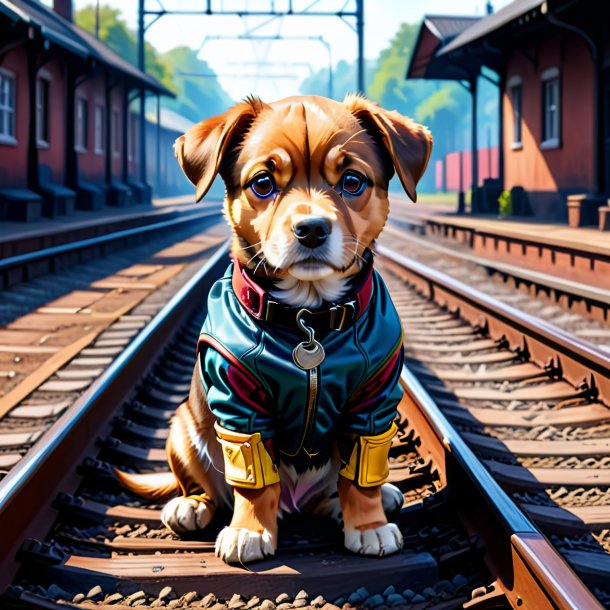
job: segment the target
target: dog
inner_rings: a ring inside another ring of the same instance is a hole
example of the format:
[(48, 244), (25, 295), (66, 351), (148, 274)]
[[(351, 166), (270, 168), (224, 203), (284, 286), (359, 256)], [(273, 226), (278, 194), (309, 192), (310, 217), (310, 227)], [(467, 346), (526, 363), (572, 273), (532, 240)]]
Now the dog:
[(216, 537), (216, 554), (228, 563), (256, 561), (276, 552), (278, 515), (303, 511), (343, 519), (344, 546), (355, 553), (379, 556), (398, 552), (403, 545), (399, 528), (387, 520), (386, 513), (403, 505), (402, 493), (386, 482), (389, 447), (396, 430), (394, 421), (403, 390), (398, 383), (403, 359), (403, 336), (400, 321), (383, 282), (373, 268), (372, 250), (389, 214), (388, 184), (395, 171), (409, 198), (416, 201), (416, 185), (426, 169), (433, 142), (429, 131), (409, 118), (382, 108), (360, 95), (349, 94), (342, 103), (317, 96), (292, 97), (268, 104), (251, 96), (222, 115), (202, 121), (175, 142), (175, 154), (185, 174), (196, 187), (196, 200), (202, 199), (219, 173), (226, 185), (224, 214), (232, 230), (232, 263), (224, 277), (212, 286), (189, 396), (173, 417), (166, 448), (171, 472), (161, 480), (116, 471), (120, 481), (133, 492), (156, 499), (178, 493), (162, 510), (162, 522), (178, 534), (205, 528), (219, 509), (233, 507), (232, 521)]

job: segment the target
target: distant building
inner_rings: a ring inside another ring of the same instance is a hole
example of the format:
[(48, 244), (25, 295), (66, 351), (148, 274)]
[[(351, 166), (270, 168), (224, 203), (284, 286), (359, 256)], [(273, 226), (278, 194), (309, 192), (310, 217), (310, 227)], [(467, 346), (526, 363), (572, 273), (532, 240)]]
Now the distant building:
[(155, 194), (160, 197), (193, 193), (194, 189), (193, 185), (188, 181), (174, 155), (173, 146), (176, 139), (190, 129), (195, 124), (185, 117), (171, 110), (162, 107), (158, 116), (154, 111), (146, 114), (146, 143), (149, 153), (146, 160), (147, 166), (147, 175)]
[[(489, 181), (484, 185), (478, 174), (478, 152), (475, 146), (470, 157), (472, 165), (471, 175), (478, 190), (473, 200), (475, 211), (493, 212), (498, 190), (505, 189), (512, 191), (514, 212), (544, 219), (566, 220), (567, 216), (567, 198), (571, 199), (570, 206), (579, 207), (580, 224), (596, 223), (597, 208), (604, 204), (610, 194), (610, 34), (610, 3), (582, 0), (516, 0), (496, 13), (481, 18), (425, 17), (407, 72), (407, 78), (422, 78), (458, 80), (469, 86), (475, 101), (478, 78), (495, 73), (501, 95), (500, 114), (499, 181)], [(476, 143), (476, 104), (474, 104), (473, 139)]]
[(34, 0), (1, 0), (0, 5), (0, 219), (32, 221), (42, 215), (50, 217), (69, 213), (74, 209), (98, 209), (105, 205), (119, 206), (150, 201), (151, 187), (142, 181), (141, 155), (138, 144), (139, 115), (132, 111), (133, 102), (143, 94), (172, 95), (162, 84), (134, 67), (95, 38), (72, 24), (72, 0), (54, 0), (54, 9), (49, 8)]

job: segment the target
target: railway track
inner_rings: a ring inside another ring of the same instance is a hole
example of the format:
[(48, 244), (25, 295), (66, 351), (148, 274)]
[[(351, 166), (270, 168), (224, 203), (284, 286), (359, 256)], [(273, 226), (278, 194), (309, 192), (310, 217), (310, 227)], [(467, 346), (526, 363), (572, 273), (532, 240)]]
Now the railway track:
[(377, 251), (388, 283), (405, 325), (407, 355), (412, 369), (439, 407), (488, 470), (606, 604), (610, 606), (607, 585), (610, 568), (610, 459), (610, 356), (606, 351), (480, 292), (436, 270), (381, 246)]
[[(207, 219), (220, 216), (221, 206), (212, 204), (208, 209), (179, 214), (175, 212), (158, 214), (160, 221), (150, 222), (155, 216), (148, 214), (142, 220), (145, 224), (109, 231), (108, 227), (113, 227), (112, 223), (93, 225), (80, 231), (67, 229), (61, 235), (61, 239), (67, 239), (66, 234), (78, 236), (93, 234), (84, 238), (55, 244), (58, 239), (57, 235), (29, 237), (2, 245), (3, 256), (0, 260), (0, 288), (4, 289), (46, 274), (61, 272), (80, 263), (85, 263), (107, 255), (120, 249), (136, 246), (149, 240), (163, 238), (173, 231), (187, 228)], [(129, 224), (134, 225), (133, 218)], [(120, 226), (126, 223), (116, 223)]]
[[(447, 360), (447, 353), (436, 341), (439, 337), (461, 348), (449, 351), (453, 363), (486, 356), (490, 371), (504, 368), (513, 382), (524, 379), (514, 372), (525, 356), (497, 343), (415, 290), (406, 291), (404, 265), (383, 252), (383, 270), (405, 324), (410, 359), (401, 379), (406, 391), (399, 409), (399, 431), (390, 454), (391, 480), (403, 490), (404, 508), (393, 517), (404, 533), (404, 552), (380, 560), (353, 556), (342, 550), (338, 525), (299, 517), (282, 523), (277, 556), (247, 567), (225, 565), (213, 556), (214, 527), (191, 539), (177, 539), (159, 524), (160, 507), (129, 495), (117, 487), (110, 467), (118, 466), (140, 472), (166, 472), (163, 446), (171, 413), (188, 393), (196, 340), (204, 314), (203, 296), (227, 265), (226, 250), (219, 250), (63, 415), (24, 459), (0, 483), (0, 518), (6, 532), (0, 540), (2, 608), (63, 608), (189, 607), (279, 610), (294, 608), (398, 608), (446, 610), (453, 608), (563, 608), (594, 609), (602, 606), (495, 479), (463, 437), (445, 403), (448, 397), (430, 377), (431, 363), (419, 354)], [(550, 374), (541, 368), (537, 376), (525, 375), (526, 380)], [(555, 395), (565, 400), (554, 380)]]
[[(127, 239), (139, 241), (128, 248), (120, 235), (102, 236), (102, 246), (89, 239), (84, 247), (98, 249), (111, 243), (113, 252), (3, 290), (0, 335), (0, 480), (32, 449), (45, 433), (129, 344), (171, 297), (204, 263), (212, 250), (226, 239), (226, 228), (218, 223), (218, 212), (212, 211), (190, 219), (189, 223), (180, 222), (165, 228), (149, 227), (131, 231)], [(84, 256), (75, 244), (70, 244), (71, 253), (78, 259)], [(19, 264), (25, 265), (34, 255), (25, 255)], [(35, 254), (42, 260), (50, 260), (44, 252)], [(2, 261), (7, 269), (12, 263)]]
[[(499, 260), (476, 255), (471, 252), (469, 245), (444, 238), (437, 233), (423, 234), (425, 227), (399, 215), (391, 220), (382, 237), (382, 242), (406, 255), (428, 265), (432, 266), (508, 303), (523, 308), (533, 315), (539, 316), (582, 338), (603, 346), (610, 346), (610, 290), (603, 281), (598, 284), (585, 283), (574, 278), (567, 278)], [(569, 255), (562, 253), (564, 258)]]

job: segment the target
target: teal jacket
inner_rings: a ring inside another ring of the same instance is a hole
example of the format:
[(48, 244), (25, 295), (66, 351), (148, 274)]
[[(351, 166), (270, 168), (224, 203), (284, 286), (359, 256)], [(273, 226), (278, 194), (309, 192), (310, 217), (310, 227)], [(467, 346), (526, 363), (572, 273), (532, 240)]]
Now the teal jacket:
[(315, 334), (325, 350), (326, 357), (319, 367), (306, 371), (294, 365), (291, 351), (306, 337), (298, 330), (257, 320), (242, 306), (232, 288), (232, 263), (225, 275), (212, 286), (208, 300), (208, 312), (201, 332), (198, 348), (201, 377), (210, 407), (223, 427), (243, 433), (260, 432), (273, 457), (294, 464), (298, 471), (329, 460), (334, 440), (339, 435), (378, 435), (388, 430), (396, 415), (396, 408), (402, 396), (402, 388), (398, 383), (403, 361), (403, 334), (400, 320), (383, 281), (377, 272), (373, 271), (371, 298), (362, 315), (344, 330)]

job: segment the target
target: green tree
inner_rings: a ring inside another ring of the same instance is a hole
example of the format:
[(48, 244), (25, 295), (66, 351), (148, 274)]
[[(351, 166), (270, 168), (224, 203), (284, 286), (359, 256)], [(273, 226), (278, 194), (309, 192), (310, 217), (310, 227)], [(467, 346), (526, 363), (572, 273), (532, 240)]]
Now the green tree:
[[(342, 100), (347, 93), (357, 91), (357, 66), (355, 62), (349, 62), (342, 60), (333, 68), (333, 99)], [(300, 92), (304, 94), (317, 95), (328, 97), (329, 82), (328, 75), (328, 68), (324, 68), (314, 73), (308, 77), (301, 83)], [(367, 61), (365, 65), (365, 81), (367, 82), (372, 78), (378, 62), (372, 61)]]
[(223, 112), (234, 102), (220, 85), (213, 72), (206, 62), (197, 58), (197, 52), (187, 46), (182, 46), (172, 49), (161, 56), (161, 61), (173, 70), (174, 91), (177, 95), (176, 99), (166, 101), (165, 106), (194, 121), (199, 121), (206, 116), (213, 116)]
[[(110, 48), (131, 64), (137, 65), (137, 34), (129, 28), (126, 22), (121, 15), (121, 11), (102, 4), (99, 11), (99, 38)], [(172, 91), (175, 91), (171, 71), (168, 66), (161, 61), (155, 48), (150, 43), (145, 43), (145, 53), (146, 71)], [(91, 34), (95, 34), (95, 8), (90, 5), (76, 12), (74, 21), (77, 25)]]

